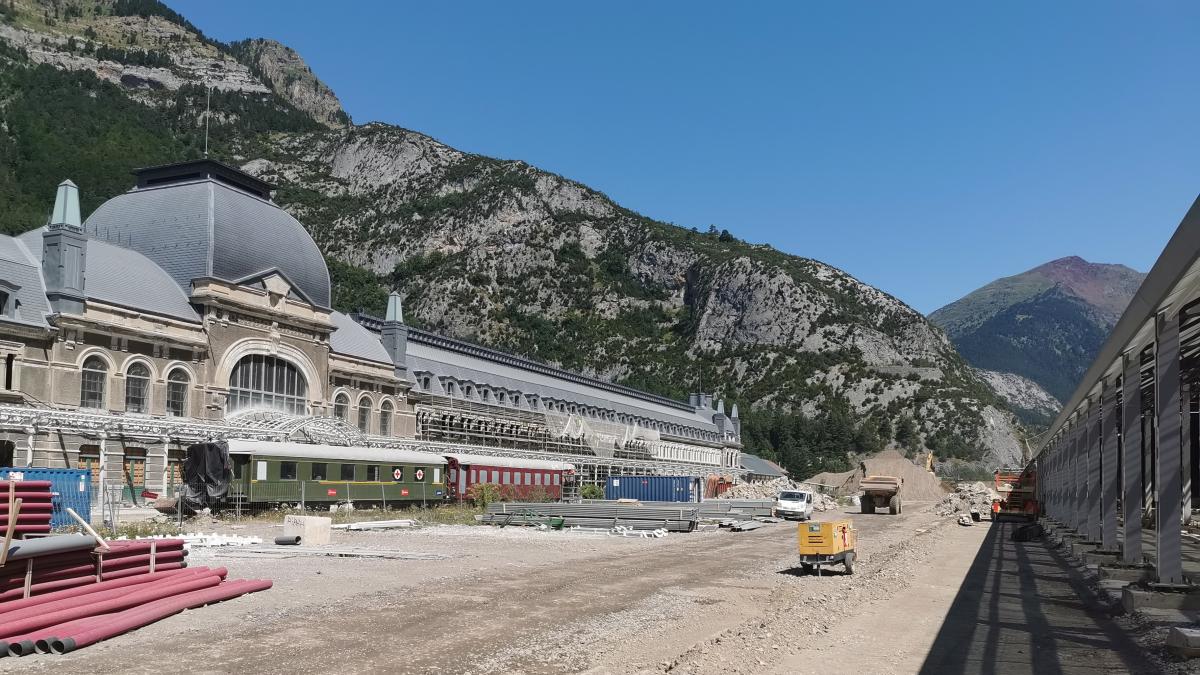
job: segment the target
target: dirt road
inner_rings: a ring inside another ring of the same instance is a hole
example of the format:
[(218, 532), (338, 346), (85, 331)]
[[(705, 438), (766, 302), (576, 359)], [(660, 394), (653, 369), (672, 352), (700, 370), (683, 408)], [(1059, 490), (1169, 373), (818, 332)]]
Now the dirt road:
[(649, 540), (473, 527), (430, 528), (419, 532), (339, 534), (343, 543), (447, 555), (439, 561), (288, 558), (279, 560), (240, 556), (236, 551), (195, 551), (191, 564), (226, 565), (234, 577), (269, 577), (277, 580), (272, 591), (176, 616), (155, 625), (63, 657), (41, 656), (0, 660), (0, 670), (106, 673), (157, 672), (185, 664), (189, 672), (303, 673), (308, 672), (478, 673), (803, 672), (796, 661), (814, 650), (837, 650), (846, 641), (837, 628), (869, 620), (871, 606), (904, 591), (953, 526), (915, 503), (901, 516), (851, 514), (859, 531), (860, 558), (855, 575), (804, 576), (794, 569), (795, 524), (776, 525), (745, 533), (699, 533)]

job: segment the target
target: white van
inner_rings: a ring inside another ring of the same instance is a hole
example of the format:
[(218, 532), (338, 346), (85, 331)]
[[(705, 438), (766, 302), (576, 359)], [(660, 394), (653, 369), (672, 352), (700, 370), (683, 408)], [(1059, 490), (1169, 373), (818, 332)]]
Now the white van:
[(808, 520), (812, 518), (814, 497), (812, 493), (799, 490), (785, 490), (778, 494), (774, 508), (775, 516), (781, 518), (798, 518), (802, 520)]

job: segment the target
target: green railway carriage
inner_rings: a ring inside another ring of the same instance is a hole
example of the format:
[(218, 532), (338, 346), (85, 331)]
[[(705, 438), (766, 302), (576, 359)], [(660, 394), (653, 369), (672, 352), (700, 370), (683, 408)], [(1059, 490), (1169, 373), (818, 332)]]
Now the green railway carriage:
[(446, 500), (446, 459), (438, 454), (398, 449), (335, 446), (302, 443), (229, 440), (229, 450), (233, 473), (228, 496), (248, 506), (281, 503), (328, 504), (350, 502), (395, 504), (406, 503), (436, 503)]

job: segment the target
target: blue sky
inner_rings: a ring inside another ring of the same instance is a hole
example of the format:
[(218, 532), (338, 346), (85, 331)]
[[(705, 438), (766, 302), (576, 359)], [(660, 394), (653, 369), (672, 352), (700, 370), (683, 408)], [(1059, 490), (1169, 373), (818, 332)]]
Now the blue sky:
[(493, 2), (432, 3), (166, 0), (208, 34), (222, 40), (264, 36), (292, 45), (337, 93), (356, 122), (384, 121), (426, 133), (461, 150), (526, 161), (587, 184), (645, 215), (689, 227), (717, 225), (744, 239), (834, 264), (927, 313), (994, 279), (1070, 254), (1147, 270), (1200, 190), (1200, 40), (1200, 3), (1166, 2), (871, 3)]

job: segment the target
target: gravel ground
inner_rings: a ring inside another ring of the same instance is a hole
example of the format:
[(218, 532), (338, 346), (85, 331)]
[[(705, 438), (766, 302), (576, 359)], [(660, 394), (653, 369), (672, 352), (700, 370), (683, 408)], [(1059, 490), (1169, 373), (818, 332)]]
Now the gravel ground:
[[(810, 646), (838, 622), (850, 620), (864, 601), (888, 596), (904, 586), (910, 570), (935, 553), (939, 530), (949, 522), (932, 514), (928, 504), (910, 504), (902, 516), (823, 513), (818, 518), (852, 517), (858, 529), (860, 560), (851, 578), (834, 571), (820, 578), (801, 575), (795, 568), (795, 523), (772, 525), (747, 533), (716, 532), (675, 534), (663, 539), (618, 538), (606, 535), (463, 526), (445, 526), (382, 532), (335, 532), (333, 545), (447, 556), (440, 560), (385, 560), (302, 556), (258, 557), (236, 549), (195, 549), (190, 564), (228, 567), (232, 578), (272, 578), (272, 590), (186, 613), (69, 655), (0, 659), (0, 671), (122, 673), (155, 672), (185, 664), (190, 672), (306, 673), (336, 668), (339, 672), (452, 673), (524, 673), (761, 672), (784, 662), (802, 644)], [(278, 527), (251, 525), (229, 533), (273, 537)]]

